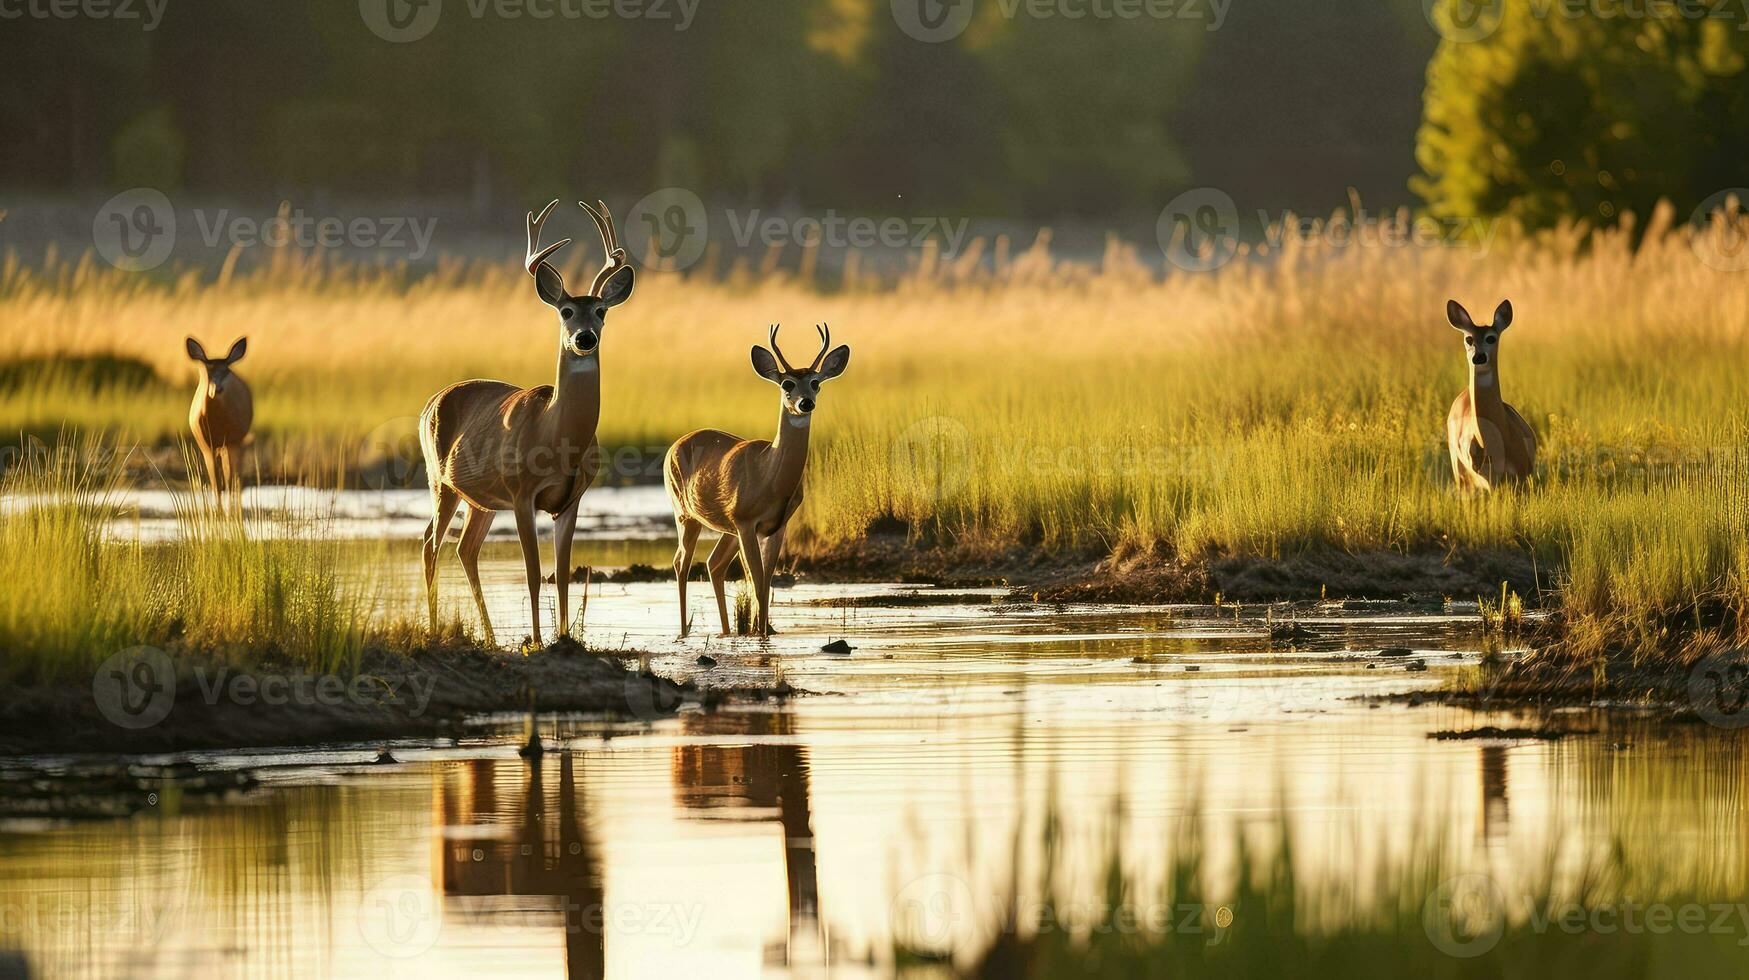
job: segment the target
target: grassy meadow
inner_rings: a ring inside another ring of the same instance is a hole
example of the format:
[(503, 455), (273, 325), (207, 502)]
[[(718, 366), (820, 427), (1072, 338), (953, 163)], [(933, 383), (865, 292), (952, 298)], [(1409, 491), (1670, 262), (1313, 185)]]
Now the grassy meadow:
[[(1160, 548), (1178, 556), (1506, 550), (1534, 555), (1562, 604), (1599, 644), (1626, 639), (1643, 653), (1670, 646), (1658, 631), (1673, 621), (1740, 629), (1749, 588), (1749, 288), (1715, 260), (1732, 242), (1696, 235), (1663, 211), (1642, 226), (1589, 234), (1576, 227), (1531, 236), (1505, 227), (1487, 246), (1329, 245), (1336, 235), (1287, 236), (1210, 272), (1161, 275), (1116, 240), (1092, 263), (1053, 258), (1045, 237), (1027, 249), (981, 243), (950, 261), (925, 250), (896, 282), (863, 278), (824, 290), (802, 275), (743, 266), (641, 276), (633, 300), (610, 314), (603, 344), (603, 444), (657, 454), (679, 434), (706, 425), (766, 438), (776, 429), (777, 397), (749, 368), (747, 349), (781, 321), (792, 362), (813, 355), (813, 323), (826, 321), (855, 354), (844, 378), (827, 386), (815, 423), (807, 502), (792, 529), (790, 548), (823, 553), (897, 521), (926, 541), (1082, 553)], [(88, 257), (33, 266), (12, 256), (0, 276), (0, 429), (49, 436), (68, 429), (163, 446), (182, 438), (195, 375), (181, 350), (185, 333), (220, 348), (242, 333), (252, 342), (239, 371), (256, 392), (254, 468), (314, 473), (366, 465), (386, 447), (407, 447), (423, 401), (446, 383), (479, 375), (535, 385), (553, 377), (557, 322), (515, 264), (451, 264), (415, 280), (397, 270), (344, 269), (317, 256), (282, 253), (253, 270), (152, 277), (115, 272)], [(1483, 320), (1504, 297), (1516, 308), (1500, 354), (1503, 392), (1539, 433), (1538, 477), (1524, 489), (1472, 500), (1454, 493), (1444, 442), (1444, 415), (1467, 378), (1461, 342), (1443, 316), (1450, 297)]]
[(93, 666), (115, 652), (147, 645), (233, 662), (292, 665), (304, 671), (351, 674), (368, 645), (406, 650), (431, 638), (411, 601), (395, 605), (378, 581), (386, 548), (382, 543), (338, 542), (321, 536), (321, 517), (313, 516), (290, 538), (253, 532), (250, 519), (214, 505), (206, 494), (190, 494), (178, 500), (175, 537), (153, 544), (111, 533), (109, 522), (121, 514), (118, 471), (92, 465), (90, 444), (65, 447), (12, 469), (0, 481), (0, 493), (32, 502), (0, 515), (0, 566), (16, 571), (0, 596), (0, 680), (26, 683), (88, 677)]

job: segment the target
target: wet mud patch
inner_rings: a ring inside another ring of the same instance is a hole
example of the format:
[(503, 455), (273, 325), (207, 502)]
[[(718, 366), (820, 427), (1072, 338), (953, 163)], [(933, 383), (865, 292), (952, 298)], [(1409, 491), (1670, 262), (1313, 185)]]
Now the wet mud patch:
[(696, 690), (621, 663), (637, 654), (597, 654), (568, 639), (526, 656), (471, 648), (439, 648), (406, 655), (378, 652), (367, 654), (357, 672), (347, 676), (313, 675), (295, 667), (239, 666), (187, 656), (168, 656), (161, 669), (175, 675), (126, 692), (155, 715), (118, 713), (117, 701), (106, 692), (104, 676), (82, 684), (40, 685), (15, 689), (0, 710), (0, 755), (48, 751), (147, 754), (206, 748), (304, 744), (446, 734), (461, 730), (469, 716), (498, 712), (568, 712), (654, 719), (674, 713)]
[(0, 765), (0, 821), (58, 821), (119, 818), (142, 812), (172, 811), (188, 800), (234, 800), (259, 785), (253, 774), (241, 769), (206, 769), (186, 762), (159, 765), (84, 760), (68, 762), (22, 762)]

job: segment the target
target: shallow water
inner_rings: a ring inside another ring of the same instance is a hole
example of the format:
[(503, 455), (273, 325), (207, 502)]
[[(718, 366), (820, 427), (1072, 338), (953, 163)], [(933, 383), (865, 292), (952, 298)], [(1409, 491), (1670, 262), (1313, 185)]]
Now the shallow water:
[[(1381, 872), (1432, 841), (1462, 870), (1488, 874), (1508, 896), (1531, 896), (1548, 861), (1569, 869), (1614, 844), (1668, 884), (1740, 895), (1749, 876), (1743, 742), (1727, 731), (1583, 711), (1528, 718), (1362, 698), (1434, 686), (1476, 660), (1475, 616), (1324, 609), (1298, 617), (1315, 636), (1295, 651), (1273, 647), (1259, 609), (1060, 607), (1005, 603), (996, 589), (938, 606), (843, 608), (818, 603), (848, 595), (929, 594), (898, 586), (802, 586), (780, 590), (773, 640), (676, 639), (673, 583), (592, 586), (585, 631), (591, 644), (648, 648), (655, 670), (673, 675), (788, 681), (809, 696), (649, 721), (542, 720), (548, 753), (536, 763), (518, 757), (521, 723), (484, 724), (471, 739), (395, 745), (396, 765), (368, 765), (380, 746), (195, 755), (203, 765), (258, 767), (264, 785), (229, 802), (183, 802), (169, 789), (156, 812), (128, 820), (0, 830), (0, 947), (18, 950), (41, 975), (189, 974), (633, 976), (881, 975), (892, 971), (894, 943), (945, 956), (975, 956), (1015, 887), (1024, 896), (1040, 865), (1047, 813), (1061, 822), (1057, 881), (1094, 908), (1114, 837), (1125, 868), (1144, 883), (1160, 875), (1187, 820), (1203, 821), (1210, 877), (1230, 875), (1237, 835), (1264, 842), (1283, 819), (1296, 837), (1295, 862), (1309, 881), (1365, 891)], [(502, 634), (527, 623), (519, 568), (499, 559), (485, 569)], [(1493, 723), (1591, 731), (1559, 740), (1436, 741), (1429, 733)], [(696, 623), (715, 618), (707, 584), (692, 584)], [(461, 573), (446, 567), (445, 601), (460, 607)], [(837, 636), (856, 647), (848, 656), (818, 651)], [(1378, 657), (1379, 647), (1412, 647), (1412, 656)]]
[[(250, 486), (242, 492), (243, 511), (253, 533), (269, 537), (296, 537), (318, 528), (324, 538), (418, 540), (432, 517), (430, 493), (424, 489), (352, 490), (334, 491), (287, 485)], [(576, 536), (581, 540), (640, 540), (673, 535), (674, 527), (666, 491), (659, 486), (597, 487), (583, 495)], [(174, 539), (182, 530), (178, 516), (207, 499), (185, 490), (132, 489), (112, 495), (118, 516), (110, 523), (114, 535), (151, 542)], [(490, 536), (500, 540), (516, 540), (515, 523), (509, 514), (500, 514)], [(0, 499), (0, 512), (33, 506), (44, 498), (15, 494)], [(552, 518), (536, 515), (542, 538), (551, 538)], [(450, 531), (458, 533), (462, 519), (459, 512)]]

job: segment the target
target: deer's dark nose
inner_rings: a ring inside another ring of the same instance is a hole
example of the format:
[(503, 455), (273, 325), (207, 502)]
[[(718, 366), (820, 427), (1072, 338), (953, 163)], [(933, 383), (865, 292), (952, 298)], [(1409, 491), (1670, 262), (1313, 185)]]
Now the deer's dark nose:
[(586, 354), (591, 352), (598, 346), (599, 340), (598, 335), (592, 330), (583, 330), (574, 335), (574, 346), (578, 352)]
[(798, 403), (798, 407), (802, 413), (811, 413), (815, 406), (815, 401), (811, 398), (803, 397)]
[(1472, 355), (1472, 365), (1482, 366), (1488, 364), (1488, 356), (1484, 353), (1479, 351)]

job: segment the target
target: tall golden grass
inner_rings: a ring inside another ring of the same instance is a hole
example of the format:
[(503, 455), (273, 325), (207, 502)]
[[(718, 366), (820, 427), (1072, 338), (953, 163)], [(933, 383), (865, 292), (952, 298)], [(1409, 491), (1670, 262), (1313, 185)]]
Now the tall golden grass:
[(383, 543), (338, 542), (323, 535), (321, 517), (313, 514), (271, 534), (232, 508), (217, 506), (205, 492), (178, 497), (173, 537), (150, 544), (113, 526), (125, 517), (120, 472), (105, 452), (90, 442), (64, 445), (12, 467), (0, 481), (6, 509), (0, 516), (0, 566), (13, 571), (0, 597), (0, 679), (27, 682), (79, 677), (112, 653), (146, 644), (234, 662), (291, 665), (310, 672), (352, 672), (368, 644), (405, 649), (426, 639), (425, 625), (409, 626), (415, 607), (379, 581)]
[[(816, 417), (808, 493), (792, 546), (831, 549), (892, 518), (923, 536), (1065, 550), (1165, 543), (1181, 555), (1496, 548), (1529, 552), (1561, 572), (1563, 599), (1576, 612), (1647, 620), (1720, 600), (1739, 612), (1749, 598), (1749, 463), (1749, 274), (1724, 270), (1749, 223), (1736, 214), (1697, 234), (1665, 210), (1599, 233), (1575, 225), (1536, 235), (1506, 226), (1486, 245), (1342, 245), (1343, 214), (1205, 273), (1159, 274), (1117, 240), (1093, 263), (1054, 258), (1045, 239), (1010, 256), (1005, 242), (947, 261), (926, 250), (897, 283), (856, 282), (830, 291), (770, 267), (687, 275), (644, 273), (632, 301), (610, 314), (603, 346), (603, 444), (658, 451), (679, 434), (706, 425), (760, 437), (776, 430), (776, 396), (748, 366), (748, 350), (774, 321), (791, 325), (791, 358), (811, 354), (811, 323), (826, 321), (855, 352), (845, 378), (828, 386)], [(457, 379), (487, 375), (530, 385), (551, 381), (556, 355), (555, 320), (514, 266), (451, 263), (416, 281), (395, 270), (359, 270), (288, 252), (250, 273), (153, 280), (103, 269), (88, 258), (31, 269), (13, 257), (0, 272), (0, 340), (13, 358), (40, 358), (47, 367), (0, 390), (0, 428), (99, 428), (158, 443), (181, 435), (194, 376), (181, 351), (185, 333), (219, 346), (248, 333), (251, 354), (238, 368), (256, 390), (259, 457), (325, 454), (407, 432), (428, 395)], [(1480, 317), (1510, 297), (1517, 319), (1502, 343), (1502, 388), (1541, 437), (1539, 477), (1523, 490), (1470, 500), (1453, 492), (1443, 441), (1445, 411), (1466, 380), (1461, 346), (1442, 311), (1456, 297)], [(132, 389), (74, 386), (72, 357), (109, 353), (142, 359), (166, 382)]]

